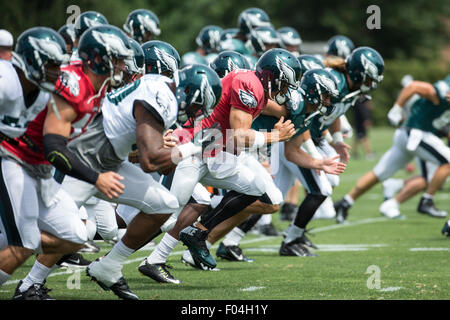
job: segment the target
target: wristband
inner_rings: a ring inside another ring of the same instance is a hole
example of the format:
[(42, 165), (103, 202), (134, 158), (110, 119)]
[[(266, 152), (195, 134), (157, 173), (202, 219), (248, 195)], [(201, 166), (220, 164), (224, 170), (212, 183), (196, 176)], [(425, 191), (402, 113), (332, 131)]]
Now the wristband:
[(341, 131), (340, 131), (333, 133), (333, 136), (332, 134), (334, 144), (341, 143), (339, 142), (343, 143), (343, 136)]
[(255, 133), (253, 145), (251, 147), (252, 149), (256, 149), (261, 147), (265, 145), (265, 137), (263, 132), (260, 132), (255, 130), (254, 133)]
[(318, 151), (312, 140), (313, 139), (308, 139), (303, 143), (303, 147), (308, 154), (312, 157), (316, 159), (322, 159), (322, 157), (320, 153)]
[(324, 137), (326, 141), (330, 144), (333, 142), (333, 138), (330, 133), (328, 130)]
[(177, 147), (177, 148), (181, 156), (181, 158), (182, 160), (191, 156), (195, 154), (203, 152), (202, 151), (202, 147), (194, 144), (190, 142), (189, 142)]

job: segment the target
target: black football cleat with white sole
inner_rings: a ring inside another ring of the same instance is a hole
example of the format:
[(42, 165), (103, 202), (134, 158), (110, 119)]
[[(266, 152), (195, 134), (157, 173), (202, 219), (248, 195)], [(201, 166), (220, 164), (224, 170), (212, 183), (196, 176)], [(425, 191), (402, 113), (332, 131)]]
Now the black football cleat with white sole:
[(107, 291), (111, 290), (116, 296), (124, 300), (139, 300), (139, 297), (131, 291), (125, 279), (126, 278), (121, 277), (117, 282), (110, 286), (108, 286), (104, 283), (98, 280), (94, 277), (89, 274), (89, 267), (87, 267), (86, 270), (86, 275), (91, 278), (91, 280), (97, 283), (103, 290)]
[(62, 267), (69, 267), (86, 268), (91, 262), (83, 257), (80, 253), (76, 253), (72, 254), (64, 255), (56, 264), (57, 266)]
[(243, 254), (242, 249), (238, 246), (226, 246), (221, 242), (216, 252), (216, 256), (225, 259), (229, 261), (248, 262), (253, 262), (254, 260), (247, 257)]
[(171, 267), (163, 263), (159, 264), (149, 264), (146, 259), (142, 263), (138, 268), (139, 272), (146, 276), (147, 276), (156, 281), (161, 283), (165, 283), (180, 284), (181, 281), (172, 276), (167, 269)]
[(336, 212), (336, 222), (340, 224), (343, 223), (347, 223), (348, 211), (350, 207), (350, 205), (345, 199), (341, 199), (340, 201), (334, 203), (334, 207)]
[(447, 212), (437, 209), (434, 204), (433, 199), (427, 198), (422, 197), (419, 203), (417, 211), (420, 213), (429, 215), (432, 217), (440, 218), (444, 218), (447, 217)]
[(210, 253), (206, 245), (206, 240), (208, 236), (208, 232), (202, 230), (196, 227), (192, 226), (188, 226), (181, 231), (179, 235), (180, 242), (181, 240), (185, 246), (187, 246), (196, 264), (200, 264), (202, 267), (212, 268), (210, 269), (216, 268), (217, 264), (214, 258)]
[(14, 296), (13, 296), (12, 300), (56, 300), (48, 295), (48, 293), (53, 289), (48, 289), (44, 284), (40, 284), (36, 283), (26, 290), (27, 291), (21, 292), (19, 289), (23, 282), (22, 279), (18, 284), (15, 290)]
[(279, 254), (282, 256), (290, 256), (309, 257), (316, 257), (317, 255), (309, 251), (306, 246), (302, 245), (300, 242), (300, 238), (297, 239), (292, 241), (288, 243), (286, 243), (283, 241), (280, 247)]

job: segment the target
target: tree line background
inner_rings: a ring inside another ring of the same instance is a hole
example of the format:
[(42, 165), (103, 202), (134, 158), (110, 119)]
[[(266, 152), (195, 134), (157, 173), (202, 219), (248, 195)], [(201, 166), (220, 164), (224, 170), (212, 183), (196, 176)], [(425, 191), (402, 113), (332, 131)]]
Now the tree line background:
[[(129, 14), (133, 9), (144, 8), (151, 10), (159, 17), (162, 33), (157, 39), (171, 43), (181, 55), (196, 48), (195, 38), (203, 26), (213, 24), (225, 28), (237, 27), (237, 19), (240, 12), (249, 7), (258, 7), (266, 11), (275, 27), (290, 26), (296, 28), (304, 42), (326, 41), (335, 34), (347, 35), (357, 46), (370, 46), (378, 50), (385, 60), (385, 78), (373, 95), (374, 110), (373, 115), (375, 125), (386, 124), (386, 113), (392, 105), (401, 87), (400, 80), (406, 74), (412, 75), (415, 79), (432, 82), (441, 79), (450, 73), (450, 6), (448, 0), (363, 0), (359, 1), (351, 0), (302, 0), (261, 0), (253, 1), (231, 0), (222, 1), (212, 0), (107, 0), (100, 1), (86, 0), (37, 1), (23, 0), (14, 0), (3, 4), (0, 22), (0, 27), (9, 30), (16, 38), (26, 29), (36, 26), (47, 26), (58, 30), (66, 21), (69, 16), (66, 12), (68, 5), (78, 5), (82, 11), (93, 10), (103, 13), (110, 23), (121, 28)], [(370, 14), (366, 13), (367, 7), (373, 4), (379, 5), (381, 12), (381, 29), (370, 30), (365, 26)]]

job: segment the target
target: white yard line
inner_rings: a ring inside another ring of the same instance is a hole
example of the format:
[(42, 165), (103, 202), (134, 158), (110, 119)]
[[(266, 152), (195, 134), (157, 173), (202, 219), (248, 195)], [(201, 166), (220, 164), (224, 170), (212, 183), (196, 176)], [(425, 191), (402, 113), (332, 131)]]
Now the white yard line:
[[(309, 232), (313, 233), (317, 233), (332, 230), (344, 228), (363, 224), (367, 224), (387, 221), (391, 220), (384, 217), (378, 218), (371, 218), (359, 220), (354, 222), (350, 222), (345, 224), (337, 224), (323, 227), (315, 228)], [(245, 240), (241, 241), (241, 244), (245, 244), (261, 242), (274, 239), (275, 238), (281, 238), (279, 237), (273, 237), (263, 236), (253, 239)], [(80, 268), (67, 268), (66, 270), (58, 272), (54, 272), (49, 275), (49, 277), (53, 277), (61, 275), (67, 275), (72, 274), (74, 269), (76, 270)], [(145, 258), (143, 257), (131, 259), (126, 261), (125, 264), (129, 264), (142, 261)], [(16, 284), (22, 279), (18, 279), (14, 280), (10, 280), (4, 283), (3, 286)], [(184, 250), (180, 251), (175, 251), (170, 254), (172, 255), (179, 255), (183, 254)], [(218, 247), (218, 245), (214, 245), (210, 248), (214, 249)]]

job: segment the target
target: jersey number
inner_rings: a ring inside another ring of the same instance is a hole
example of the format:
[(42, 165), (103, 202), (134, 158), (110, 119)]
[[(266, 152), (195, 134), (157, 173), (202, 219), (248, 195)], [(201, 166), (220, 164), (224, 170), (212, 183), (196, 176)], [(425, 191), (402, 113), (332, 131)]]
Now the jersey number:
[(137, 89), (137, 88), (140, 84), (140, 78), (132, 83), (129, 84), (119, 89), (115, 90), (107, 95), (107, 99), (112, 103), (116, 105), (117, 105), (130, 94)]

